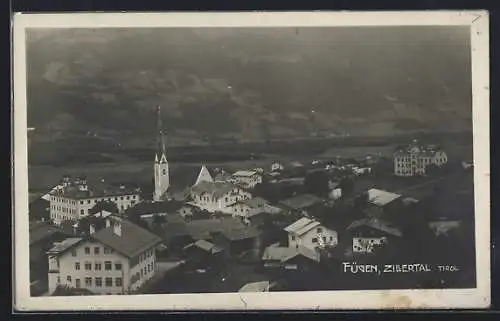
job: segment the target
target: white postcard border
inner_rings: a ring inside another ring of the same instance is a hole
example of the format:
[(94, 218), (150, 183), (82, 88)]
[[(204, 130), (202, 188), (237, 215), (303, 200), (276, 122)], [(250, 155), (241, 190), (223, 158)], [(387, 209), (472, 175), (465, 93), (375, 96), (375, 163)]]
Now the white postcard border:
[[(13, 171), (14, 179), (13, 194), (14, 249), (15, 261), (14, 278), (15, 308), (19, 311), (127, 310), (288, 310), (311, 309), (350, 309), (485, 308), (490, 305), (490, 200), (489, 109), (489, 20), (487, 11), (423, 11), (419, 12), (300, 12), (194, 13), (81, 13), (59, 14), (15, 14), (13, 20), (13, 56), (14, 104)], [(199, 294), (177, 294), (114, 296), (43, 297), (30, 297), (29, 271), (28, 200), (26, 68), (25, 28), (68, 28), (73, 27), (92, 28), (115, 27), (264, 27), (291, 26), (295, 27), (320, 26), (382, 26), (471, 25), (473, 103), (474, 182), (476, 241), (476, 267), (477, 289), (413, 290), (374, 290), (294, 292)]]

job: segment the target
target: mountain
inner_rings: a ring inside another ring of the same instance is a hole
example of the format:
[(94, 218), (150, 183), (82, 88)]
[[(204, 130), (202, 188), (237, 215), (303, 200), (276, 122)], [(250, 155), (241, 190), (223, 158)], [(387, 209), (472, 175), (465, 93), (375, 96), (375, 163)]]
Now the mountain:
[(32, 29), (27, 32), (27, 66), (28, 124), (52, 139), (82, 133), (97, 135), (130, 144), (144, 144), (144, 138), (154, 138), (156, 106), (161, 104), (170, 143), (179, 144), (214, 139), (259, 140), (270, 138), (307, 136), (314, 132), (358, 135), (389, 135), (414, 131), (464, 131), (472, 128), (469, 31), (466, 27), (338, 27), (334, 28), (190, 28), (82, 29)]

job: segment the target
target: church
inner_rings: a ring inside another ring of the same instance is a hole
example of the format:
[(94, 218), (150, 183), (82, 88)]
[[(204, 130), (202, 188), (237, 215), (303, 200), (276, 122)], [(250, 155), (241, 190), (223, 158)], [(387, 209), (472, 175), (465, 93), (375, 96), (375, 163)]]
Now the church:
[(157, 141), (157, 146), (154, 161), (154, 183), (153, 202), (161, 202), (171, 200), (185, 201), (189, 204), (198, 208), (212, 213), (219, 212), (223, 213), (232, 209), (229, 207), (239, 201), (253, 198), (251, 193), (240, 187), (230, 182), (226, 181), (214, 180), (206, 166), (202, 165), (196, 179), (186, 185), (181, 192), (172, 190), (171, 185), (169, 165), (167, 158), (165, 136), (161, 116), (161, 108), (158, 106)]

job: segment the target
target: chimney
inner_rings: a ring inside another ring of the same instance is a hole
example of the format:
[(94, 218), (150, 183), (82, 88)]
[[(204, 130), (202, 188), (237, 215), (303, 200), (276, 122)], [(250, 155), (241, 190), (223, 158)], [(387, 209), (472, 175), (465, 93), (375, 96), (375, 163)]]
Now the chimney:
[(121, 236), (121, 231), (122, 233), (121, 227), (121, 223), (119, 221), (115, 221), (113, 225), (113, 230), (114, 234), (119, 235), (117, 236)]
[(91, 234), (92, 236), (95, 232), (95, 226), (94, 224), (90, 224), (89, 227), (90, 236)]

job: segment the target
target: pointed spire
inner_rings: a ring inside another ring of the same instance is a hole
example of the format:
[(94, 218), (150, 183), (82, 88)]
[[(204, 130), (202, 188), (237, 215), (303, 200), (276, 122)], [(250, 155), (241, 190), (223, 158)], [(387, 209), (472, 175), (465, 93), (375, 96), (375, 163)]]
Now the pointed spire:
[(213, 182), (213, 179), (209, 171), (205, 165), (202, 165), (201, 169), (194, 185), (196, 185), (203, 181), (208, 182)]
[(165, 139), (164, 137), (162, 120), (161, 115), (161, 106), (158, 106), (157, 124), (157, 128), (158, 134), (157, 141), (158, 145), (157, 154), (162, 155), (159, 157), (163, 158), (164, 155), (166, 155)]

